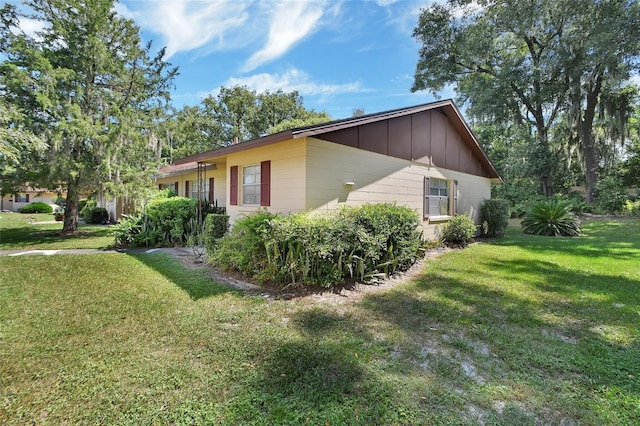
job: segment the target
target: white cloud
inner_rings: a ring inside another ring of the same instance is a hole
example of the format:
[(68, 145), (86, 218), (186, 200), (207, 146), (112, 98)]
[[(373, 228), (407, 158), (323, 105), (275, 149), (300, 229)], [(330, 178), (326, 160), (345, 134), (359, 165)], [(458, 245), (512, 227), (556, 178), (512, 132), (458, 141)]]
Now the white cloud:
[[(274, 74), (262, 73), (240, 78), (232, 77), (227, 80), (223, 85), (225, 87), (242, 86), (246, 86), (260, 93), (267, 91), (273, 92), (281, 89), (285, 92), (297, 91), (304, 96), (318, 96), (324, 98), (334, 95), (349, 93), (363, 92), (368, 90), (363, 88), (360, 82), (353, 82), (338, 84), (330, 84), (313, 82), (308, 74), (303, 71), (296, 69), (291, 69), (281, 74)], [(202, 94), (202, 97), (209, 95), (217, 95), (220, 89), (215, 89), (214, 91)]]
[(27, 35), (35, 39), (39, 39), (37, 33), (43, 30), (47, 25), (42, 21), (37, 20), (23, 17), (21, 17), (19, 22), (19, 26), (22, 31)]
[(261, 65), (279, 57), (286, 53), (291, 47), (315, 30), (319, 21), (323, 15), (325, 6), (324, 2), (286, 1), (277, 3), (271, 14), (269, 25), (269, 33), (268, 38), (264, 47), (252, 55), (246, 62), (242, 70), (248, 72), (253, 70)]
[(170, 0), (160, 0), (147, 2), (128, 2), (129, 6), (122, 4), (116, 5), (116, 10), (120, 13), (135, 20), (142, 27), (161, 35), (166, 49), (167, 58), (179, 52), (193, 50), (202, 48), (208, 50), (236, 47), (248, 43), (252, 38), (246, 36), (251, 33), (244, 27), (249, 17), (248, 9), (251, 2), (222, 0), (208, 1)]

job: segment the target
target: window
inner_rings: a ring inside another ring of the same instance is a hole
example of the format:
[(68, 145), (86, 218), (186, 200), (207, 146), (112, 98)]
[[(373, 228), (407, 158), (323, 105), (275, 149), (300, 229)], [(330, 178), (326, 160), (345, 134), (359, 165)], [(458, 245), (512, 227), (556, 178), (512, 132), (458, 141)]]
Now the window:
[[(457, 182), (443, 179), (425, 177), (424, 184), (424, 217), (435, 216), (448, 216), (456, 213), (457, 207)], [(453, 191), (453, 199), (451, 196), (450, 191)]]
[[(194, 199), (198, 199), (198, 180), (193, 180), (189, 182), (190, 194), (187, 196)], [(209, 180), (205, 180), (201, 189), (200, 197), (202, 200), (206, 200), (210, 201), (209, 198)]]
[(245, 205), (260, 205), (260, 188), (261, 186), (260, 165), (244, 166), (243, 168), (242, 177), (242, 203)]
[(15, 198), (15, 202), (22, 203), (28, 203), (29, 201), (29, 194), (17, 194)]
[[(270, 186), (271, 180), (271, 162), (268, 160), (262, 162), (258, 165), (246, 166), (242, 167), (241, 194), (242, 205), (251, 205), (270, 206), (271, 194), (271, 190)], [(239, 166), (231, 166), (229, 170), (229, 187), (230, 191), (229, 202), (230, 205), (238, 205), (239, 196)]]

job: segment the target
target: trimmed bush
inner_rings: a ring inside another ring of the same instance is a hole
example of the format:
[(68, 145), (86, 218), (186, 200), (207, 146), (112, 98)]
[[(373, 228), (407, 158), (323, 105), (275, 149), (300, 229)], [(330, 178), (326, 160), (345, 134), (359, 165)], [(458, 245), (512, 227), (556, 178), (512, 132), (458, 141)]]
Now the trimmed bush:
[(109, 215), (107, 210), (102, 207), (94, 207), (87, 210), (85, 206), (86, 216), (84, 216), (85, 222), (88, 224), (102, 224), (106, 223), (109, 219)]
[(554, 199), (550, 199), (535, 205), (527, 214), (522, 222), (523, 232), (527, 234), (550, 236), (579, 236), (581, 233), (581, 225), (580, 221), (570, 210), (570, 202)]
[(79, 215), (84, 219), (85, 223), (91, 223), (91, 210), (97, 207), (97, 201), (93, 199), (86, 199), (88, 200), (84, 200), (83, 206), (80, 210), (80, 205), (79, 208)]
[(459, 214), (452, 217), (443, 229), (443, 240), (447, 245), (455, 247), (465, 247), (472, 241), (476, 231), (476, 226), (472, 219), (467, 214)]
[(594, 196), (594, 204), (598, 213), (609, 214), (617, 214), (622, 212), (625, 203), (628, 197), (628, 192), (621, 183), (620, 180), (610, 176), (608, 176), (598, 182), (595, 187)]
[(509, 206), (508, 201), (497, 199), (487, 199), (480, 205), (480, 220), (482, 224), (482, 230), (483, 234), (490, 237), (494, 237), (503, 235), (508, 225), (509, 211)]
[(20, 213), (28, 214), (39, 213), (53, 213), (53, 208), (49, 205), (45, 203), (39, 202), (35, 202), (26, 205), (19, 209)]
[(206, 216), (204, 226), (204, 243), (208, 252), (213, 252), (217, 245), (218, 240), (227, 234), (229, 226), (229, 216), (225, 214), (211, 214), (211, 213)]
[(422, 235), (418, 229), (419, 217), (411, 209), (390, 204), (371, 204), (358, 207), (346, 207), (336, 211), (302, 213), (285, 216), (276, 215), (263, 211), (236, 221), (229, 235), (220, 239), (218, 247), (211, 259), (225, 269), (235, 270), (261, 282), (331, 287), (348, 279), (367, 281), (383, 277), (408, 268), (424, 253)]
[(173, 246), (186, 244), (192, 232), (193, 225), (196, 221), (196, 200), (183, 197), (173, 197), (169, 198), (154, 198), (139, 216), (135, 215), (129, 216), (122, 220), (116, 227), (114, 233), (117, 244), (127, 244), (133, 246)]

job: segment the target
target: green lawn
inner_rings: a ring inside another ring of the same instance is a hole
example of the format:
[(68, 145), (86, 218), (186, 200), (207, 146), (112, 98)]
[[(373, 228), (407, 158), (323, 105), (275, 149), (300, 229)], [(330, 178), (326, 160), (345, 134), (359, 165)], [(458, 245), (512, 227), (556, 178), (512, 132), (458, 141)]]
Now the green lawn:
[[(62, 222), (54, 222), (53, 214), (36, 214), (0, 213), (0, 250), (17, 249), (90, 249), (106, 248), (114, 245), (114, 239), (111, 228), (107, 226), (79, 224), (78, 232), (74, 235), (60, 235), (62, 228)], [(34, 217), (35, 221), (26, 219)]]
[(212, 283), (204, 273), (186, 269), (165, 255), (121, 254), (0, 257), (0, 424), (333, 424), (502, 424), (506, 425), (547, 424), (636, 424), (640, 417), (640, 220), (586, 222), (583, 237), (573, 239), (525, 236), (513, 227), (506, 238), (448, 253), (428, 262), (419, 278), (384, 292), (371, 293), (356, 301), (333, 296), (333, 304), (305, 298), (286, 301), (247, 296)]

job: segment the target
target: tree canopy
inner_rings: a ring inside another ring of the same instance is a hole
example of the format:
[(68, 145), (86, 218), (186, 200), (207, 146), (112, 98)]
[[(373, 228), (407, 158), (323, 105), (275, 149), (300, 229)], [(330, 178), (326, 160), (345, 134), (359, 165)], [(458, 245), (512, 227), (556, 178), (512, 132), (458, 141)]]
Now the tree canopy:
[(563, 116), (578, 146), (587, 190), (587, 199), (591, 200), (601, 162), (593, 131), (597, 110), (605, 94), (617, 92), (628, 80), (632, 71), (638, 68), (640, 52), (640, 5), (635, 0), (615, 0), (604, 2), (593, 0), (560, 0), (551, 2), (542, 0), (450, 0), (423, 8), (413, 35), (421, 44), (412, 91), (428, 89), (436, 93), (448, 85), (454, 85), (462, 101), (469, 105), (468, 114), (486, 122), (530, 127), (535, 137), (535, 149), (531, 151), (532, 170), (538, 178), (542, 192), (548, 195), (554, 192), (554, 153), (549, 138), (551, 130)]
[(300, 127), (330, 121), (331, 117), (327, 113), (306, 109), (303, 104), (303, 99), (297, 91), (287, 92), (280, 90), (273, 92), (267, 91), (259, 93), (245, 86), (235, 86), (231, 87), (221, 87), (218, 94), (206, 96), (198, 106), (186, 106), (182, 109), (174, 112), (172, 119), (166, 124), (167, 134), (168, 150), (165, 154), (170, 160), (221, 147), (296, 127)]
[[(1, 24), (0, 28), (2, 61), (0, 65), (0, 90), (4, 98), (18, 111), (25, 116), (28, 130), (47, 144), (48, 149), (43, 152), (31, 151), (29, 161), (19, 166), (41, 169), (44, 184), (62, 183), (67, 191), (67, 204), (63, 231), (74, 231), (77, 227), (77, 206), (80, 192), (105, 189), (117, 195), (140, 186), (140, 181), (150, 180), (158, 158), (158, 143), (153, 131), (166, 109), (171, 85), (177, 70), (164, 61), (164, 49), (152, 54), (151, 42), (143, 45), (140, 38), (138, 25), (115, 12), (113, 0), (33, 0), (24, 2), (29, 18), (42, 22), (43, 28), (33, 37), (20, 30), (20, 18), (25, 16), (12, 5), (6, 5), (0, 10)], [(15, 127), (18, 122), (14, 120), (10, 127)]]

